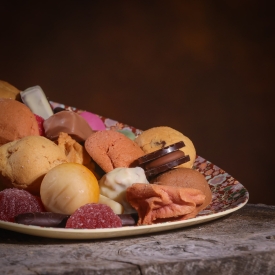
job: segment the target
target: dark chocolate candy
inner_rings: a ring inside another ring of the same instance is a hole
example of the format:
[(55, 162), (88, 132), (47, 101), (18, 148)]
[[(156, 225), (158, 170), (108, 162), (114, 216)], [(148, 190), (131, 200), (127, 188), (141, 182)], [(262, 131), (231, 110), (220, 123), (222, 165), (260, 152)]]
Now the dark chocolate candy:
[(172, 152), (176, 151), (181, 148), (185, 146), (184, 142), (182, 141), (175, 143), (167, 146), (163, 148), (147, 154), (143, 156), (138, 159), (137, 160), (139, 165), (144, 165), (144, 164), (149, 162), (153, 160), (161, 157)]
[(136, 213), (132, 213), (134, 214), (118, 214), (118, 215), (122, 222), (122, 226), (133, 226), (137, 224), (138, 218), (138, 214)]
[(65, 111), (65, 109), (61, 107), (57, 107), (53, 109), (54, 114), (62, 111)]
[(173, 168), (179, 165), (187, 162), (191, 160), (190, 159), (189, 155), (187, 155), (171, 161), (156, 167), (155, 167), (145, 170), (145, 175), (149, 178), (150, 178), (164, 172)]
[(66, 223), (68, 218), (69, 218), (69, 215), (59, 214), (60, 213), (44, 212), (36, 212), (34, 213), (25, 213), (15, 216), (15, 222), (21, 224), (28, 225), (32, 225), (46, 227), (56, 227), (65, 228)]
[[(68, 219), (71, 216), (62, 214), (49, 212), (35, 212), (33, 213), (25, 213), (15, 216), (15, 222), (19, 224), (30, 225), (46, 227), (65, 228), (66, 223)], [(120, 214), (117, 216), (121, 219), (122, 223), (122, 226), (133, 226), (137, 224), (138, 217), (137, 213), (132, 213), (134, 214)]]
[(170, 153), (153, 160), (149, 162), (144, 164), (145, 171), (146, 170), (148, 170), (152, 168), (155, 168), (162, 165), (170, 162), (176, 160), (185, 156), (184, 152), (180, 151), (181, 150), (177, 150), (175, 151)]
[(186, 162), (190, 161), (190, 157), (185, 155), (183, 151), (179, 150), (181, 148), (185, 146), (184, 141), (179, 141), (181, 142), (174, 143), (156, 151), (150, 153), (143, 156), (138, 159), (137, 160), (138, 165), (142, 167), (144, 169), (146, 177), (150, 178), (171, 169), (177, 166)]

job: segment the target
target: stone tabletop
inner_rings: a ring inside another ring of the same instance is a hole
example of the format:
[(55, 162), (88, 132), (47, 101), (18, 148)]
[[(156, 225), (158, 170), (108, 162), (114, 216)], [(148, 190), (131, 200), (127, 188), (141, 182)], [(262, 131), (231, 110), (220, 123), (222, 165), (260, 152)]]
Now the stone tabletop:
[(20, 274), (24, 275), (51, 274), (98, 274), (138, 275), (143, 274), (190, 274), (194, 275), (201, 274), (275, 274), (275, 206), (269, 206), (260, 204), (254, 205), (248, 204), (241, 209), (220, 219), (194, 226), (175, 230), (133, 237), (126, 237), (113, 239), (93, 240), (62, 240), (31, 236), (0, 229), (0, 274)]

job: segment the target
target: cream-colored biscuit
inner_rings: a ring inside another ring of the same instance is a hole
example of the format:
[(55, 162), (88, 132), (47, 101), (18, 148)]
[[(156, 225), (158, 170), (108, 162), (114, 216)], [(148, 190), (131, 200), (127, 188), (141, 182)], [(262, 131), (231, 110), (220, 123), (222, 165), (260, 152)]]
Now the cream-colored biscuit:
[(91, 170), (98, 180), (102, 177), (101, 176), (96, 170), (96, 164), (90, 156), (86, 150), (84, 146), (83, 146), (75, 140), (68, 134), (63, 132), (61, 132), (56, 142), (56, 143), (62, 150), (65, 154), (69, 163), (70, 162), (81, 164), (85, 166), (90, 170)]
[(143, 151), (147, 154), (160, 149), (164, 148), (164, 147), (178, 142), (183, 141), (185, 145), (184, 147), (180, 149), (185, 155), (189, 155), (190, 159), (191, 160), (178, 166), (181, 167), (192, 168), (194, 162), (196, 158), (196, 151), (194, 146), (191, 140), (180, 132), (172, 128), (165, 126), (161, 126), (159, 127), (154, 127), (147, 130), (141, 133), (134, 141), (140, 146)]
[(68, 162), (78, 163), (81, 164), (85, 165), (85, 166), (90, 164), (91, 160), (91, 158), (83, 146), (66, 133), (61, 132), (58, 138), (56, 144), (60, 147), (67, 157)]
[(19, 100), (20, 98), (20, 92), (17, 88), (5, 81), (1, 80), (0, 81), (0, 98), (4, 98), (15, 99)]
[(0, 181), (8, 187), (14, 187), (24, 189), (34, 194), (39, 194), (42, 180), (45, 174), (51, 169), (59, 164), (67, 162), (66, 156), (58, 146), (53, 142), (41, 136), (28, 136), (18, 140), (0, 146)]

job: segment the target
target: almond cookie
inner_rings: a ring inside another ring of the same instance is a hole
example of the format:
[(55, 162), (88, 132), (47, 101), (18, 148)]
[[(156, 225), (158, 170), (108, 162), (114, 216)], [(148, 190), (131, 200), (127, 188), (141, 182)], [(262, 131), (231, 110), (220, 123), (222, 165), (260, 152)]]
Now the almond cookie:
[(6, 98), (20, 100), (20, 91), (15, 87), (9, 83), (5, 81), (1, 80), (0, 81), (0, 98)]
[(87, 151), (94, 161), (106, 172), (111, 172), (114, 168), (123, 167), (133, 167), (137, 166), (135, 161), (140, 157), (144, 155), (144, 153), (140, 147), (132, 140), (127, 137), (121, 133), (111, 130), (104, 130), (93, 133), (85, 142), (85, 147)]

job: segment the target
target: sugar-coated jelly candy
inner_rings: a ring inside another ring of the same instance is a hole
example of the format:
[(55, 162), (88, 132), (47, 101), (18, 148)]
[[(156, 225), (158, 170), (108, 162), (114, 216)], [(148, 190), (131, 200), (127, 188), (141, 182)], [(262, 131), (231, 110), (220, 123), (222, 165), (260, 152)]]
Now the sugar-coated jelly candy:
[(12, 222), (14, 222), (14, 217), (19, 214), (23, 213), (32, 212), (41, 212), (45, 211), (45, 210), (42, 203), (41, 202), (40, 198), (37, 197), (24, 190), (22, 190), (15, 188), (8, 188), (0, 192), (0, 220)]
[(79, 208), (71, 215), (66, 224), (66, 228), (85, 229), (108, 228), (114, 228), (121, 227), (122, 225), (121, 219), (117, 216), (109, 206), (102, 204), (89, 203), (91, 204), (86, 204)]
[(39, 132), (40, 136), (45, 136), (45, 133), (43, 125), (44, 119), (42, 117), (35, 114), (34, 114), (38, 124)]

